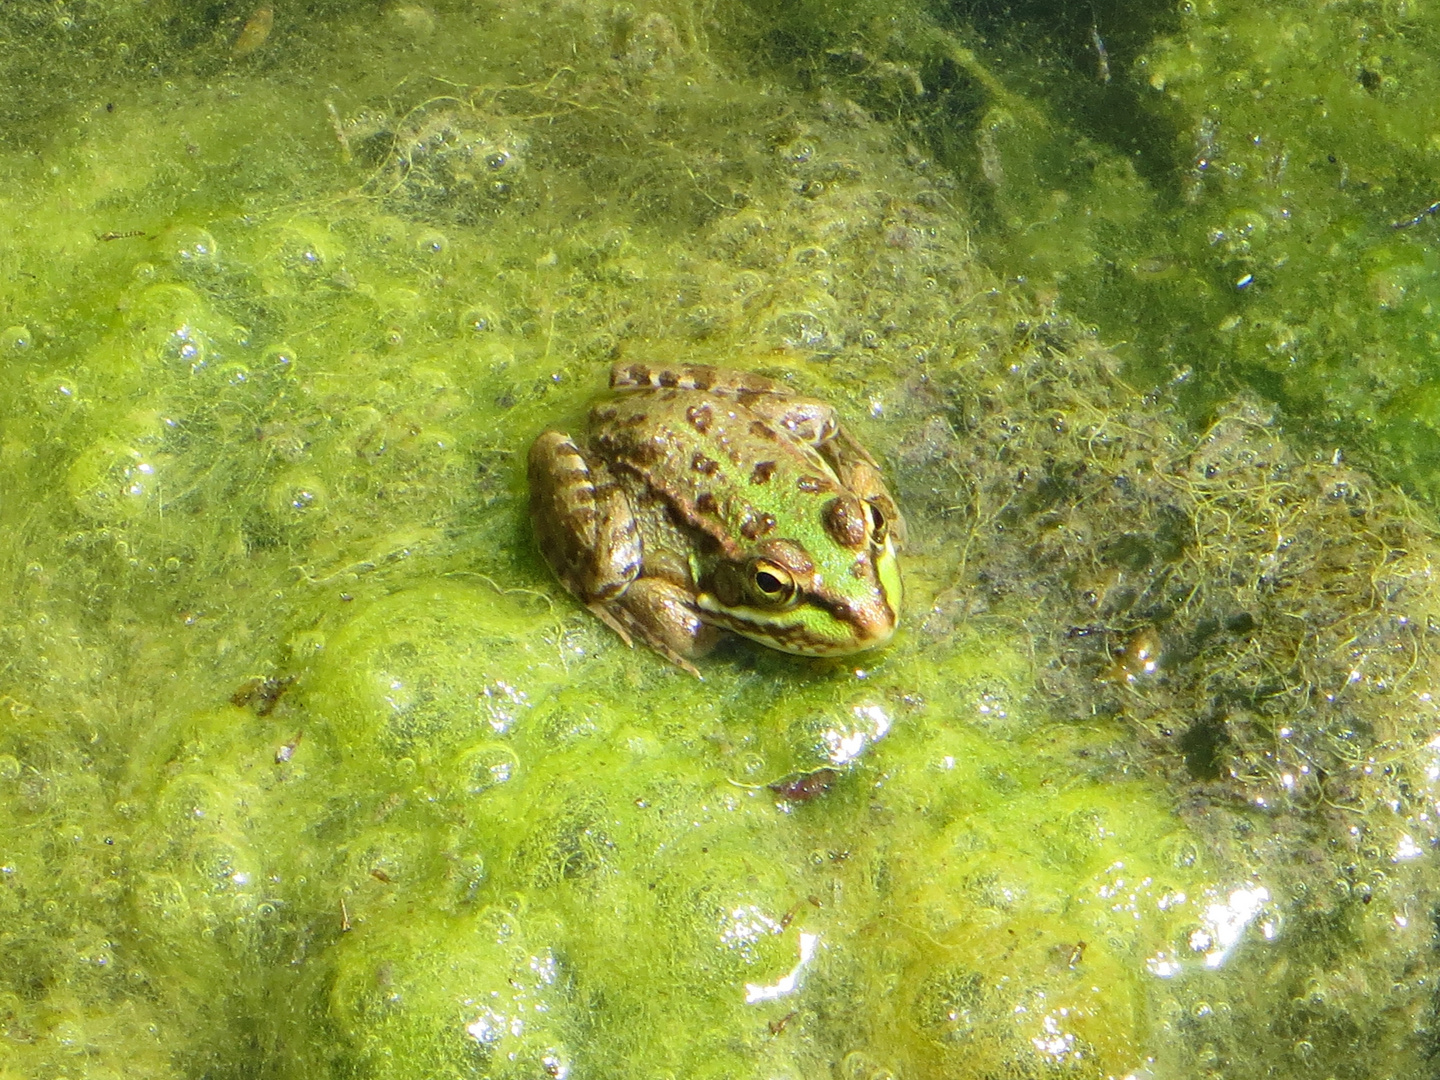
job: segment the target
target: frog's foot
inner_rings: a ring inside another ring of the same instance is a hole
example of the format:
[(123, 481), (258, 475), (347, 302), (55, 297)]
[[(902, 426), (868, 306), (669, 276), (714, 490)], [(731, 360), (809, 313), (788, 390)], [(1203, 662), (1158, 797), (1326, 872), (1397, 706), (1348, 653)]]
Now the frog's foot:
[(607, 602), (597, 602), (586, 606), (592, 613), (618, 634), (627, 646), (633, 649), (634, 643), (632, 636), (625, 622), (618, 618), (612, 612), (611, 605)]
[(708, 653), (717, 641), (721, 631), (701, 620), (688, 592), (674, 583), (660, 578), (642, 577), (631, 583), (620, 598), (601, 611), (598, 604), (591, 607), (629, 643), (633, 634), (678, 666), (698, 678), (703, 678), (690, 660)]
[(542, 554), (564, 586), (584, 603), (596, 607), (621, 593), (638, 576), (642, 561), (642, 541), (629, 500), (602, 463), (587, 456), (566, 434), (546, 430), (532, 445), (528, 461), (531, 517)]
[(634, 642), (631, 629), (640, 635), (649, 646), (698, 679), (704, 678), (691, 663), (662, 640), (652, 637), (632, 615), (622, 607), (613, 607), (608, 603), (595, 603), (588, 606), (589, 610), (619, 635), (626, 645), (633, 649)]

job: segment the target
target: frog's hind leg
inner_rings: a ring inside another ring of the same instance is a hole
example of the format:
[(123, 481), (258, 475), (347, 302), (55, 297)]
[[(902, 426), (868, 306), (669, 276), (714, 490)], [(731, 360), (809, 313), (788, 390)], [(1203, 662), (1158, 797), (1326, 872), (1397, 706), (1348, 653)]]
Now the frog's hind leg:
[(752, 395), (787, 395), (785, 388), (770, 378), (755, 373), (721, 368), (700, 364), (658, 364), (635, 361), (617, 361), (611, 366), (610, 387), (614, 390), (678, 389), (714, 392), (722, 396), (735, 397), (742, 393)]
[(587, 456), (566, 434), (547, 430), (532, 445), (528, 461), (531, 518), (542, 554), (563, 585), (628, 640), (628, 634), (601, 610), (636, 580), (642, 564), (642, 541), (629, 499), (602, 463)]
[(760, 418), (783, 430), (797, 441), (818, 448), (835, 436), (839, 422), (833, 407), (823, 402), (810, 398), (794, 396), (772, 395), (741, 397), (741, 402)]

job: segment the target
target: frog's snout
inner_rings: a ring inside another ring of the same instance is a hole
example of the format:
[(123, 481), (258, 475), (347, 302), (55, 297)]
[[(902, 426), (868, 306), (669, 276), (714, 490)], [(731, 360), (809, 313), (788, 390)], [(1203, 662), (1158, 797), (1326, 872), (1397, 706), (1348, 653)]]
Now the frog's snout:
[(884, 599), (878, 598), (872, 601), (852, 606), (852, 620), (854, 643), (854, 651), (863, 651), (883, 645), (893, 636), (898, 621), (897, 614)]

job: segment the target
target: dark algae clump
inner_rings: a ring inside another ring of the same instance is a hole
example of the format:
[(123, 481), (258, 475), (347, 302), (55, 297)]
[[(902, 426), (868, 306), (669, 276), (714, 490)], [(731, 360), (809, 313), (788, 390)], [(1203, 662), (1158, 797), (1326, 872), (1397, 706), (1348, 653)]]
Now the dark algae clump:
[[(0, 773), (0, 1080), (156, 1078), (1075, 1078), (1432, 1077), (1437, 1043), (1437, 544), (1425, 417), (1430, 236), (1431, 13), (1405, 5), (1184, 9), (768, 4), (19, 4), (0, 5)], [(554, 583), (527, 530), (523, 454), (544, 427), (574, 428), (617, 359), (740, 367), (830, 402), (881, 463), (907, 516), (905, 621), (886, 649), (842, 659), (796, 658), (733, 640), (699, 663), (703, 682), (620, 642)]]

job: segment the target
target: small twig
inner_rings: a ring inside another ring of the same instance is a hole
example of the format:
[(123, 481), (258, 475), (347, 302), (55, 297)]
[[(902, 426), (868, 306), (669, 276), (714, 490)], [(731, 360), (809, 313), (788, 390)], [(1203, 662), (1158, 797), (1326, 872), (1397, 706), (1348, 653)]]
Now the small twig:
[(1091, 32), (1092, 43), (1097, 54), (1097, 78), (1103, 84), (1109, 85), (1111, 79), (1108, 52), (1096, 25), (1092, 23)]
[(341, 117), (333, 101), (327, 99), (324, 103), (328, 113), (333, 131), (341, 149), (343, 161), (347, 163), (352, 162), (352, 153), (349, 141)]
[(1403, 229), (1412, 227), (1420, 223), (1426, 218), (1440, 212), (1440, 201), (1435, 201), (1412, 217), (1401, 221), (1392, 222), (1391, 229)]

